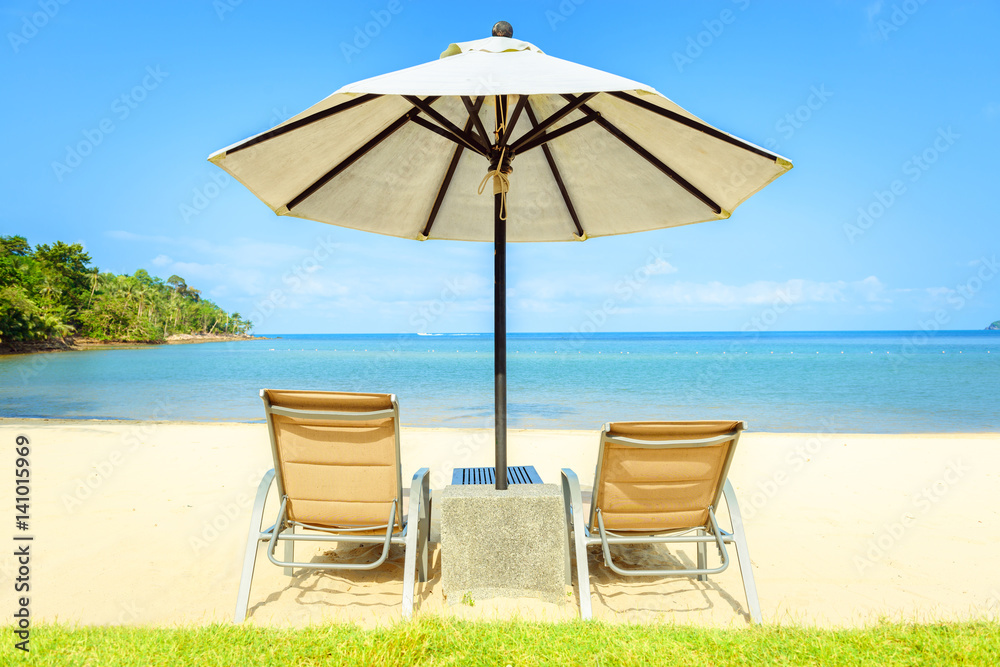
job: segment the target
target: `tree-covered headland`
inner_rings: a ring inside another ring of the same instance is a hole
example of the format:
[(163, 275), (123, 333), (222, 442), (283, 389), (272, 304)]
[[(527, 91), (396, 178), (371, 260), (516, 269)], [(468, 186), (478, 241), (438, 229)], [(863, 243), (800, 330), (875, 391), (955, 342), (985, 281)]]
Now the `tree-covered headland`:
[(130, 276), (105, 273), (90, 265), (91, 259), (80, 244), (68, 244), (58, 241), (52, 244), (39, 244), (33, 249), (22, 236), (0, 236), (0, 343), (27, 342), (76, 336), (106, 341), (162, 343), (171, 334), (247, 334), (252, 324), (237, 313), (229, 314), (207, 299), (178, 276), (171, 276), (165, 281), (140, 269)]

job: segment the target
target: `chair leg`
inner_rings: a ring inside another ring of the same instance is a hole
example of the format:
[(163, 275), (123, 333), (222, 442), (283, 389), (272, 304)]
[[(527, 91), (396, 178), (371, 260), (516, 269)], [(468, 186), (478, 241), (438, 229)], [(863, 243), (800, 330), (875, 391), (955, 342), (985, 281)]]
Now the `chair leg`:
[(234, 623), (240, 623), (245, 620), (248, 604), (249, 596), (260, 539), (262, 516), (267, 495), (275, 475), (273, 468), (264, 475), (259, 485), (257, 495), (252, 509), (251, 520), (245, 552), (234, 618)]
[(577, 575), (581, 613), (581, 618), (587, 620), (592, 618), (592, 606), (586, 546), (586, 536), (582, 514), (582, 499), (578, 477), (571, 469), (566, 468), (562, 470), (562, 483), (565, 497), (569, 496), (569, 504), (572, 510), (572, 529), (577, 565)]
[[(294, 540), (287, 540), (284, 545), (284, 560), (287, 562), (294, 562)], [(294, 568), (290, 567), (285, 567), (283, 570), (283, 574), (290, 577), (294, 575)], [(291, 535), (295, 534), (295, 525), (288, 525), (287, 529), (283, 531)]]
[[(410, 619), (413, 614), (413, 610), (415, 591), (415, 572), (417, 568), (418, 552), (422, 548), (426, 549), (427, 532), (421, 529), (425, 522), (425, 515), (428, 510), (427, 503), (427, 493), (429, 481), (429, 468), (421, 468), (414, 476), (410, 490), (409, 505), (405, 543), (402, 613), (404, 619)], [(425, 554), (421, 555), (423, 575), (426, 579), (426, 567)]]
[(573, 542), (572, 501), (570, 491), (564, 479), (562, 484), (565, 520), (565, 525), (567, 532), (567, 541), (565, 551), (565, 561), (564, 565), (565, 571), (565, 581), (566, 585), (572, 585), (572, 576), (571, 553)]
[(732, 486), (727, 478), (724, 488), (724, 492), (731, 519), (737, 555), (748, 604), (748, 609), (752, 620), (758, 624), (762, 623), (762, 616), (744, 529), (740, 509)]
[[(697, 565), (698, 569), (707, 569), (707, 542), (697, 542)], [(698, 581), (708, 581), (708, 575), (703, 574), (695, 576)], [(699, 529), (696, 534), (700, 536), (706, 535), (706, 531), (702, 529)]]
[(423, 475), (421, 489), (421, 507), (419, 520), (417, 574), (419, 582), (426, 582), (428, 578), (428, 554), (429, 548), (431, 504), (429, 482), (429, 475)]

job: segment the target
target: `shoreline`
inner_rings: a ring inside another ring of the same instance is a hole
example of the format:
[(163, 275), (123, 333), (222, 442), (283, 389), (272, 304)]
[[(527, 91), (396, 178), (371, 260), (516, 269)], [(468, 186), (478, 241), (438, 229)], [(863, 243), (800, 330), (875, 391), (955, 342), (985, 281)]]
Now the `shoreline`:
[[(983, 618), (1000, 609), (1000, 576), (983, 569), (1000, 540), (1000, 512), (992, 501), (1000, 475), (1000, 434), (892, 434), (770, 433), (749, 431), (743, 435), (729, 475), (739, 498), (765, 622), (833, 627), (875, 626), (884, 618), (918, 618), (929, 622)], [(253, 497), (262, 473), (273, 466), (265, 423), (134, 422), (0, 418), (0, 442), (13, 443), (19, 434), (31, 439), (32, 617), (73, 623), (170, 626), (230, 621)], [(388, 565), (368, 573), (298, 574), (291, 578), (259, 558), (248, 617), (251, 624), (283, 627), (354, 621), (368, 628), (398, 622), (403, 551), (392, 551)], [(609, 574), (598, 549), (589, 551), (595, 619), (608, 622), (675, 623), (714, 627), (744, 627), (742, 583), (736, 566), (702, 583), (691, 579), (625, 580)], [(493, 429), (401, 427), (401, 464), (404, 486), (418, 467), (430, 467), (432, 490), (444, 489), (455, 467), (493, 465)], [(534, 465), (544, 482), (557, 483), (563, 466), (577, 472), (587, 494), (593, 480), (599, 430), (511, 429), (508, 440), (510, 465)], [(579, 588), (574, 584), (563, 606), (530, 599), (477, 601), (475, 606), (448, 603), (440, 586), (441, 549), (433, 549), (429, 582), (416, 588), (416, 613), (488, 620), (508, 618), (566, 621), (577, 618)], [(621, 556), (635, 566), (661, 554), (634, 548)], [(0, 475), (13, 479), (14, 456), (0, 457)], [(0, 580), (8, 580), (14, 558), (0, 553)], [(13, 507), (13, 490), (10, 484), (0, 497)], [(8, 613), (11, 597), (0, 598), (0, 613)], [(273, 496), (266, 512), (277, 511)], [(693, 556), (679, 550), (681, 562)]]
[[(267, 422), (263, 416), (259, 420), (245, 421), (222, 421), (165, 420), (94, 417), (71, 418), (67, 417), (42, 417), (0, 416), (0, 426), (16, 423), (35, 425), (77, 426), (82, 424), (135, 425), (170, 425), (200, 427), (255, 426), (262, 426)], [(946, 437), (1000, 439), (1000, 429), (993, 431), (924, 431), (902, 432), (829, 431), (818, 434), (824, 437), (835, 436), (879, 438), (883, 437), (942, 438)], [(412, 425), (401, 422), (400, 428), (409, 431), (443, 431), (448, 432), (469, 431), (493, 433), (493, 429), (465, 426)], [(591, 429), (567, 428), (508, 427), (508, 432), (528, 433), (539, 432), (561, 434), (600, 433), (600, 426)], [(780, 437), (792, 436), (805, 437), (817, 435), (814, 431), (787, 431), (755, 430), (751, 428), (743, 433)]]
[(15, 355), (83, 351), (97, 349), (139, 349), (155, 346), (165, 345), (256, 340), (269, 340), (269, 337), (237, 334), (172, 334), (162, 341), (106, 341), (82, 337), (68, 337), (61, 339), (49, 339), (41, 341), (17, 341), (0, 343), (0, 355)]

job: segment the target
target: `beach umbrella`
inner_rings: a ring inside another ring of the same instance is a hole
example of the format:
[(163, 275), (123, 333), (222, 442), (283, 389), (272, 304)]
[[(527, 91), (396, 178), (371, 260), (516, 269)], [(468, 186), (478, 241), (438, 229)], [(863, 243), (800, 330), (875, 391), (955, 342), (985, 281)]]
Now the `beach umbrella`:
[(547, 55), (530, 43), (514, 39), (509, 23), (495, 24), (492, 37), (450, 45), (437, 60), (346, 85), (318, 103), (273, 128), (212, 154), (208, 159), (240, 181), (277, 214), (415, 240), (442, 239), (495, 243), (495, 403), (496, 489), (506, 489), (506, 242), (576, 241), (728, 218), (739, 204), (793, 166), (787, 159), (712, 127), (645, 84)]

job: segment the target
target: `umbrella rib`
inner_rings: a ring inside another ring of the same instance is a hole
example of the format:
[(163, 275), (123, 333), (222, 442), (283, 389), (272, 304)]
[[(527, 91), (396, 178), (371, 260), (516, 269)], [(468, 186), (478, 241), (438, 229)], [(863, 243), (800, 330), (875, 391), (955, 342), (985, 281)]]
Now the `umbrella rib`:
[(415, 117), (410, 120), (418, 125), (447, 139), (462, 147), (467, 148), (477, 153), (481, 153), (479, 146), (468, 141), (464, 137), (455, 134), (421, 117)]
[(502, 147), (506, 145), (516, 123), (528, 100), (528, 95), (519, 95), (519, 99), (509, 120), (506, 124), (505, 130), (498, 142), (498, 146)]
[(584, 115), (584, 118), (580, 119), (549, 133), (544, 133), (532, 140), (527, 142), (520, 146), (519, 151), (521, 154), (538, 146), (543, 145), (565, 134), (573, 131), (595, 120), (600, 116), (599, 112)]
[[(585, 233), (581, 225), (576, 211), (560, 173), (556, 165), (550, 149), (546, 143), (542, 143), (541, 146), (543, 153), (571, 218), (577, 230), (577, 236), (581, 239), (585, 237)], [(532, 108), (529, 103), (526, 107), (529, 120), (535, 129), (538, 125)]]
[(569, 101), (569, 103), (549, 117), (533, 130), (527, 133), (510, 147), (515, 153), (521, 150), (521, 147), (529, 142), (548, 129), (552, 125), (574, 110), (582, 106), (598, 93), (594, 93), (587, 93), (575, 98), (570, 95), (563, 95), (563, 97)]
[(381, 97), (377, 94), (367, 94), (362, 96), (312, 115), (273, 129), (265, 133), (249, 139), (243, 143), (227, 151), (227, 155), (237, 152), (297, 129)]
[[(596, 121), (599, 125), (670, 178), (684, 189), (711, 209), (717, 214), (722, 214), (722, 207), (698, 188), (692, 184), (644, 148), (629, 136), (603, 117), (599, 117)], [(592, 109), (584, 105), (580, 108), (587, 113), (593, 113)]]
[[(469, 96), (461, 96), (462, 101), (470, 115), (470, 119), (474, 121), (476, 128), (485, 144), (489, 145), (489, 136), (486, 131), (479, 116), (479, 111), (485, 98), (484, 96), (478, 96), (477, 104), (474, 104)], [(470, 128), (467, 123), (466, 132), (470, 132)]]
[[(448, 168), (440, 186), (427, 221), (423, 230), (420, 235), (425, 238), (429, 238), (430, 231), (435, 221), (444, 197), (448, 189), (460, 159), (464, 147), (460, 143), (455, 150)], [(473, 118), (478, 118), (478, 112), (485, 98), (481, 95), (478, 101), (470, 111), (470, 117), (466, 124), (466, 131), (469, 130), (473, 122)]]
[(686, 117), (679, 114), (623, 92), (608, 92), (613, 96), (626, 101), (643, 109), (675, 121), (681, 124), (738, 147), (766, 158), (776, 161), (781, 158), (777, 155), (739, 139), (708, 125)]
[(323, 176), (283, 207), (285, 212), (289, 212), (321, 188), (356, 161), (380, 143), (398, 130), (415, 116), (420, 111), (417, 109), (411, 109), (335, 166)]
[[(489, 145), (481, 144), (476, 136), (470, 132), (463, 132), (453, 123), (436, 110), (432, 108), (427, 100), (421, 100), (419, 97), (406, 95), (404, 98), (431, 118), (448, 131), (467, 142), (469, 148), (485, 156), (489, 155)], [(435, 97), (427, 99), (432, 101), (439, 98)]]

